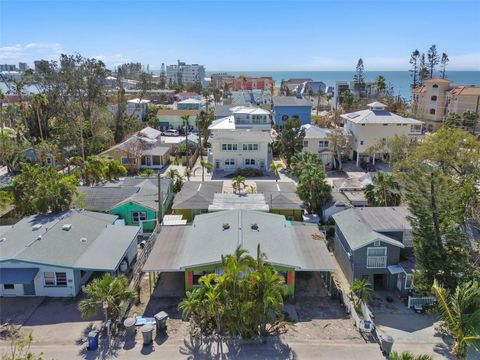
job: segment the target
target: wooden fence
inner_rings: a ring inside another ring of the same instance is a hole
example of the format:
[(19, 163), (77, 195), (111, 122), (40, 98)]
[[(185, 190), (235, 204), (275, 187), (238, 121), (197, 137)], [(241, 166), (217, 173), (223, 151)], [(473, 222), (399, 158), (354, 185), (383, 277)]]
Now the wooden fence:
[(140, 284), (143, 272), (143, 267), (155, 243), (157, 237), (160, 232), (161, 228), (158, 223), (148, 239), (144, 241), (144, 247), (137, 256), (136, 260), (133, 266), (132, 273), (132, 278), (130, 283), (130, 287), (135, 290)]

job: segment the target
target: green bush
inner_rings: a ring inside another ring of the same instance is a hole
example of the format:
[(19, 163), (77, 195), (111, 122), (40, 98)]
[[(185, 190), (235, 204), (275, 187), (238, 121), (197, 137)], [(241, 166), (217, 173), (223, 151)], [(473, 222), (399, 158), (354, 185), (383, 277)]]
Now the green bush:
[(264, 176), (264, 174), (262, 170), (254, 168), (243, 168), (241, 169), (237, 169), (234, 173), (229, 175), (228, 177), (234, 177), (238, 176), (249, 177), (260, 177)]

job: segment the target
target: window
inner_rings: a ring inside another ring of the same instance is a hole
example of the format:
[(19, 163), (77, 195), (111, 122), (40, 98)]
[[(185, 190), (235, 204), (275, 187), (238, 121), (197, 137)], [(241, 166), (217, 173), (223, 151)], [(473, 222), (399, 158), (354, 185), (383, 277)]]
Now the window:
[(403, 243), (405, 247), (413, 247), (413, 239), (411, 231), (408, 231), (408, 230), (403, 233)]
[(306, 147), (308, 147), (308, 140), (304, 140), (303, 142), (303, 146)]
[(3, 286), (4, 290), (14, 290), (15, 288), (14, 284), (4, 284)]
[(405, 289), (411, 289), (413, 285), (413, 275), (409, 274), (407, 274), (405, 280)]
[(439, 85), (435, 84), (431, 87), (434, 88), (438, 88), (438, 86)]
[(147, 215), (146, 211), (134, 211), (130, 214), (132, 214), (132, 221), (136, 223), (140, 221), (144, 221), (147, 220)]
[(255, 164), (255, 159), (245, 159), (244, 161), (246, 166), (254, 166)]
[(319, 141), (319, 146), (320, 148), (324, 148), (328, 147), (329, 143), (328, 141)]
[(136, 161), (136, 159), (132, 158), (122, 157), (121, 160), (121, 164), (124, 165), (135, 165)]
[(379, 241), (374, 241), (374, 245), (375, 247), (379, 247), (381, 244), (381, 242)]
[(368, 248), (367, 249), (367, 256), (366, 267), (369, 268), (385, 268), (387, 264), (387, 248), (385, 247), (370, 247)]
[(224, 163), (226, 167), (227, 166), (235, 166), (235, 159), (225, 159)]
[(243, 144), (242, 148), (244, 152), (245, 151), (258, 151), (258, 144)]
[(361, 124), (361, 126), (365, 126), (367, 124)]
[(364, 141), (362, 139), (360, 142), (360, 145), (363, 145), (364, 143)]
[(383, 123), (383, 126), (388, 126), (388, 123)]
[(410, 130), (411, 133), (420, 133), (422, 129), (422, 125), (411, 125)]
[(435, 115), (435, 111), (436, 113), (435, 109), (430, 109), (430, 111), (429, 111), (431, 115)]
[(437, 97), (438, 96), (435, 95), (431, 96), (431, 101), (437, 101)]
[(66, 273), (64, 272), (44, 272), (44, 283), (46, 287), (55, 287), (53, 286), (60, 287), (66, 287), (67, 285), (67, 280)]

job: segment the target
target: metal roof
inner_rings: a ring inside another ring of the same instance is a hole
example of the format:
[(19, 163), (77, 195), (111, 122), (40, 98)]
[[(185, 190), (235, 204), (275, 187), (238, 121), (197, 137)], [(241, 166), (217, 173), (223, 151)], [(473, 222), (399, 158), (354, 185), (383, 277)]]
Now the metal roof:
[(282, 210), (298, 209), (300, 210), (304, 208), (303, 201), (299, 197), (296, 192), (296, 187), (294, 183), (288, 182), (272, 182), (256, 182), (257, 193), (261, 193), (264, 194), (266, 203), (270, 206), (271, 209)]
[(188, 182), (185, 182), (180, 192), (176, 194), (172, 207), (172, 209), (207, 209), (212, 204), (215, 193), (222, 193), (223, 185), (223, 181), (219, 181), (197, 182), (192, 181)]
[(243, 209), (246, 210), (269, 211), (269, 207), (266, 203), (265, 198), (263, 194), (231, 194), (215, 193), (212, 204), (208, 208), (209, 212), (225, 210)]
[(418, 125), (423, 124), (423, 122), (415, 119), (410, 118), (406, 118), (390, 112), (386, 110), (376, 110), (366, 109), (368, 110), (363, 110), (352, 113), (342, 114), (341, 117), (346, 120), (351, 121), (355, 123), (362, 124), (406, 124)]

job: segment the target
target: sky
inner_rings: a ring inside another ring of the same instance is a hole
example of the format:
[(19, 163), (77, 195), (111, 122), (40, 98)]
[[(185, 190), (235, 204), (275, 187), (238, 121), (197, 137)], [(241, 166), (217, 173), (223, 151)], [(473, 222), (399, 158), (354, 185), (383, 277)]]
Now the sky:
[(31, 64), (37, 59), (57, 59), (61, 53), (71, 54), (75, 53), (100, 59), (110, 67), (132, 61), (150, 65), (150, 69), (160, 69), (161, 63), (172, 64), (179, 59), (188, 63), (199, 63), (205, 65), (207, 71), (233, 70), (354, 70), (358, 58), (363, 58), (367, 70), (407, 70), (409, 57), (414, 48), (426, 52), (431, 44), (436, 44), (439, 51), (448, 53), (450, 59), (449, 70), (480, 70), (480, 0), (379, 1), (307, 0), (263, 1), (259, 0), (185, 1), (67, 0), (48, 1), (0, 0), (0, 64), (25, 61)]

